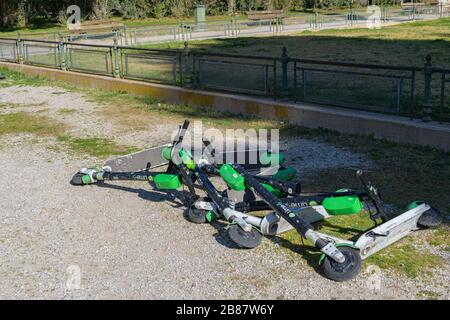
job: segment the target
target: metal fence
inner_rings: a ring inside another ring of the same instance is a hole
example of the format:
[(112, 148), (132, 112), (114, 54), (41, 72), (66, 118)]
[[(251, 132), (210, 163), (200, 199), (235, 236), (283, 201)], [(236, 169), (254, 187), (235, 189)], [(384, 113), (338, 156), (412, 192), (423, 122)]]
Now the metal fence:
[(125, 47), (119, 47), (120, 63), (121, 76), (124, 78), (142, 80), (172, 84), (176, 84), (183, 85), (182, 52), (178, 51), (162, 50), (132, 49)]
[(23, 34), (18, 33), (14, 38), (22, 38), (49, 41), (58, 41), (62, 36), (64, 41), (89, 44), (112, 45), (116, 39), (120, 46), (135, 46), (144, 44), (201, 39), (235, 37), (242, 37), (259, 34), (279, 33), (305, 30), (314, 31), (324, 29), (382, 24), (433, 19), (450, 16), (450, 5), (422, 5), (416, 4), (406, 7), (379, 7), (379, 12), (375, 13), (362, 9), (345, 12), (309, 13), (289, 17), (260, 20), (246, 20), (234, 18), (227, 20), (210, 20), (200, 23), (181, 21), (176, 23), (154, 26), (132, 27), (123, 26), (106, 29), (66, 32), (37, 33)]
[(210, 89), (233, 92), (267, 96), (273, 96), (276, 85), (276, 60), (270, 58), (241, 56), (222, 54), (193, 52), (189, 54), (191, 59), (188, 63), (192, 65), (192, 70), (190, 73), (190, 79), (192, 86), (204, 89)]
[[(234, 18), (220, 21), (210, 20), (197, 25), (193, 22), (180, 22), (176, 24), (160, 25), (156, 27), (124, 28), (118, 31), (117, 37), (122, 46), (174, 41), (184, 41), (194, 39), (223, 38), (230, 37), (243, 37), (251, 35), (269, 33), (277, 33), (308, 30), (313, 31), (324, 29), (357, 26), (362, 26), (369, 23), (384, 23), (413, 21), (442, 18), (450, 15), (450, 5), (441, 4), (432, 6), (415, 6), (403, 8), (389, 7), (380, 7), (379, 17), (365, 10), (354, 10), (346, 12), (319, 14), (305, 14), (298, 16), (260, 20), (238, 20)], [(380, 18), (379, 22), (374, 20)]]
[(136, 48), (116, 45), (98, 45), (69, 42), (44, 41), (32, 39), (10, 39), (0, 38), (0, 60), (116, 77), (154, 82), (194, 88), (252, 95), (295, 102), (306, 102), (408, 116), (412, 118), (421, 118), (450, 122), (450, 69), (435, 68), (432, 64), (431, 56), (427, 56), (423, 68), (325, 61), (291, 58), (285, 47), (279, 57), (266, 57), (230, 54), (210, 53), (190, 50), (186, 41), (184, 50), (163, 50)]
[(27, 39), (25, 40), (19, 41), (20, 46), (18, 48), (18, 52), (20, 53), (24, 63), (27, 64), (57, 68), (60, 66), (59, 46), (58, 42), (35, 40)]
[(293, 69), (294, 67), (293, 88), (294, 100), (340, 106), (387, 113), (412, 115), (414, 111), (414, 100), (417, 69), (399, 67), (363, 64), (329, 63), (297, 59), (292, 59)]
[(3, 39), (1, 40), (0, 41), (0, 60), (9, 61), (17, 61), (18, 54), (17, 51), (17, 41), (14, 39)]
[(115, 71), (115, 64), (114, 60), (113, 47), (107, 46), (101, 46), (85, 44), (64, 43), (63, 45), (65, 56), (66, 68), (69, 70), (79, 71), (104, 75), (114, 75)]

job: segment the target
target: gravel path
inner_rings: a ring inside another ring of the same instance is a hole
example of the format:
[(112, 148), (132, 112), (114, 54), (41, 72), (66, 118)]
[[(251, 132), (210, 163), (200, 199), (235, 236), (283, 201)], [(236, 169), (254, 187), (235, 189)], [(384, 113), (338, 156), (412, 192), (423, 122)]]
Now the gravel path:
[[(219, 225), (197, 225), (187, 222), (179, 203), (141, 183), (116, 183), (110, 187), (87, 186), (73, 187), (68, 182), (75, 170), (90, 163), (96, 159), (78, 159), (63, 151), (53, 151), (51, 147), (57, 142), (52, 138), (39, 138), (39, 143), (31, 135), (0, 136), (0, 217), (0, 298), (96, 299), (117, 298), (131, 299), (174, 298), (188, 299), (233, 298), (303, 299), (416, 298), (423, 291), (432, 291), (438, 298), (449, 299), (449, 266), (436, 270), (432, 279), (412, 279), (382, 271), (378, 272), (380, 283), (368, 270), (350, 282), (336, 283), (321, 276), (303, 258), (269, 239), (264, 239), (261, 246), (253, 250), (234, 249)], [(70, 134), (116, 137), (119, 143), (143, 145), (152, 139), (166, 141), (176, 123), (165, 123), (153, 130), (131, 132), (98, 120), (88, 123), (100, 106), (79, 94), (48, 87), (11, 87), (0, 89), (0, 104), (16, 104), (0, 107), (0, 113), (22, 110), (28, 112), (40, 111), (69, 125)], [(290, 154), (302, 148), (302, 159), (297, 159), (300, 165), (315, 163), (320, 167), (359, 165), (366, 161), (362, 156), (330, 146), (320, 141), (302, 139), (288, 142)], [(79, 270), (81, 280), (79, 289), (74, 289), (73, 282)], [(57, 112), (62, 108), (72, 108), (78, 111), (69, 114)], [(333, 161), (326, 162), (325, 152), (333, 154)]]

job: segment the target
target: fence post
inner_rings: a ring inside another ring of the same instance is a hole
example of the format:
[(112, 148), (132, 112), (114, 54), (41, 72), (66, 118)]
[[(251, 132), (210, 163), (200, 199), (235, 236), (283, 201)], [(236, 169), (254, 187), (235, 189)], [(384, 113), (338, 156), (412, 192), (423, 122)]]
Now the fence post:
[(127, 30), (128, 28), (125, 24), (123, 29), (124, 35), (125, 44), (127, 47), (128, 43), (128, 34), (127, 36), (128, 30)]
[(287, 53), (287, 49), (284, 45), (282, 49), (281, 59), (280, 59), (282, 66), (282, 96), (287, 98), (288, 94), (289, 94), (288, 87), (288, 67), (289, 57)]
[[(182, 54), (183, 56), (182, 63), (184, 63), (185, 80), (184, 82), (186, 86), (190, 86), (192, 82), (192, 79), (190, 70), (189, 57), (190, 53), (189, 50), (188, 41), (184, 41), (184, 46)], [(179, 67), (182, 68), (182, 66)]]
[(388, 15), (388, 10), (387, 6), (383, 6), (382, 9), (382, 22), (387, 22), (388, 18), (387, 19)]
[(184, 30), (185, 32), (184, 27), (184, 22), (181, 22), (181, 40), (185, 41), (183, 40), (185, 40), (185, 37)]
[(120, 73), (119, 56), (119, 51), (118, 44), (117, 31), (114, 38), (113, 50), (114, 52), (114, 72), (113, 70), (114, 76), (116, 78), (120, 77)]
[(315, 12), (315, 22), (314, 20), (315, 26), (315, 30), (319, 30), (318, 21), (318, 16), (319, 16), (318, 12)]
[(234, 21), (234, 17), (232, 16), (230, 21), (231, 31), (231, 36), (234, 37), (235, 35)]
[(59, 36), (58, 50), (60, 54), (60, 68), (63, 70), (67, 70), (66, 60), (65, 57), (65, 50), (64, 39), (62, 34), (60, 31)]
[(431, 121), (432, 109), (431, 94), (432, 96), (431, 87), (433, 70), (432, 65), (432, 61), (431, 55), (428, 54), (426, 57), (426, 61), (424, 67), (424, 97), (423, 114), (422, 121), (427, 122)]
[(23, 43), (21, 39), (20, 33), (18, 31), (17, 36), (16, 42), (17, 58), (17, 63), (22, 64), (24, 63), (23, 48)]

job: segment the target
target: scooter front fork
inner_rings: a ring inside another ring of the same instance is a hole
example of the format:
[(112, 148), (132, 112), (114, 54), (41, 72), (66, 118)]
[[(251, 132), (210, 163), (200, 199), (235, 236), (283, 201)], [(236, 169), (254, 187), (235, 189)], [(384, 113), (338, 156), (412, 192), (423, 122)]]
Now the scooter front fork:
[(309, 240), (322, 252), (337, 262), (342, 264), (345, 260), (345, 257), (333, 243), (322, 238), (318, 233), (314, 231), (312, 226), (306, 221), (297, 215), (264, 187), (259, 181), (249, 174), (239, 165), (233, 165), (234, 168), (244, 176), (246, 185), (250, 188), (262, 199), (280, 216), (292, 225), (300, 235)]
[[(234, 210), (227, 199), (223, 198), (211, 182), (206, 174), (200, 168), (196, 168), (196, 175), (199, 183), (203, 189), (206, 193), (212, 200), (211, 208), (217, 213), (221, 213), (228, 222), (232, 223), (236, 223), (245, 231), (250, 232), (252, 229), (252, 224), (247, 222), (244, 214), (238, 211)], [(199, 202), (195, 207), (203, 209), (201, 204)], [(206, 205), (203, 203), (203, 207)]]

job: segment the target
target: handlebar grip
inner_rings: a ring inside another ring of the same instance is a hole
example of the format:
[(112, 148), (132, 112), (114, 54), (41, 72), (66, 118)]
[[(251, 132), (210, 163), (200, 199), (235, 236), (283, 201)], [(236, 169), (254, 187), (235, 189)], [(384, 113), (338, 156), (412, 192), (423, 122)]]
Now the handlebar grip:
[(187, 130), (189, 126), (190, 123), (189, 120), (185, 120), (182, 126), (182, 129)]
[(363, 170), (359, 169), (356, 171), (356, 175), (359, 179), (361, 183), (364, 187), (366, 189), (370, 188), (369, 187), (363, 176)]
[(259, 181), (263, 182), (281, 191), (290, 195), (293, 195), (300, 194), (301, 190), (301, 185), (302, 184), (288, 181), (282, 181), (274, 179), (269, 177), (261, 176), (255, 176), (255, 178)]
[(301, 191), (301, 187), (300, 183), (288, 182), (281, 182), (273, 180), (268, 180), (270, 181), (265, 182), (271, 185), (271, 186), (276, 188), (290, 195), (295, 195), (300, 193)]

